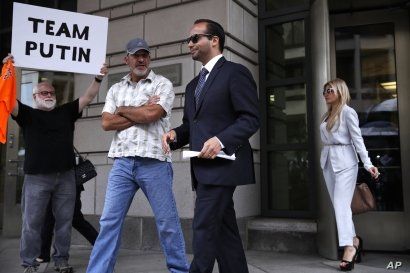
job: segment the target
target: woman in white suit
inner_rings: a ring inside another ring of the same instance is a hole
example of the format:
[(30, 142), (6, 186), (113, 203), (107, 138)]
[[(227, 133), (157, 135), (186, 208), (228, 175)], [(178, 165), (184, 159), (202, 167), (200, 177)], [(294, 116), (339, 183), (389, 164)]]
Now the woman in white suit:
[(324, 86), (323, 95), (329, 110), (323, 115), (323, 121), (320, 126), (321, 139), (324, 145), (322, 150), (320, 162), (328, 191), (334, 208), (338, 232), (339, 246), (344, 247), (344, 252), (340, 267), (341, 271), (351, 271), (354, 267), (354, 263), (361, 261), (362, 239), (356, 235), (352, 218), (351, 203), (357, 178), (358, 168), (358, 153), (366, 171), (369, 171), (373, 178), (377, 178), (379, 174), (378, 169), (372, 165), (362, 138), (357, 114), (354, 109), (346, 105), (350, 100), (350, 96), (348, 88), (344, 81), (337, 78), (328, 82)]

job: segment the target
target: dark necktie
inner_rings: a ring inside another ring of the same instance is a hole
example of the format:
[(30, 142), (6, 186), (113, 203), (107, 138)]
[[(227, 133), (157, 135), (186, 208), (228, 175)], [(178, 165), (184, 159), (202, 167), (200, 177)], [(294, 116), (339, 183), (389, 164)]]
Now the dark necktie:
[(198, 106), (199, 100), (201, 93), (202, 90), (205, 84), (206, 76), (209, 72), (208, 71), (206, 68), (202, 68), (199, 75), (199, 78), (197, 86), (195, 90), (195, 100), (196, 106)]

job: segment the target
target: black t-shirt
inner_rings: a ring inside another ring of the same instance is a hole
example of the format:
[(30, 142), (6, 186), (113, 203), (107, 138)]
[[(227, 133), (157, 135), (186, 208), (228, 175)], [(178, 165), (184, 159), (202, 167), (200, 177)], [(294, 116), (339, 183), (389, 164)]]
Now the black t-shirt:
[(57, 172), (64, 172), (74, 167), (75, 160), (73, 148), (74, 124), (77, 119), (83, 114), (79, 112), (79, 99), (65, 104), (61, 106), (57, 107), (50, 111), (45, 111), (32, 108), (18, 101), (18, 113), (17, 117), (12, 116), (22, 129), (25, 145), (25, 153), (24, 170), (26, 174), (43, 174)]

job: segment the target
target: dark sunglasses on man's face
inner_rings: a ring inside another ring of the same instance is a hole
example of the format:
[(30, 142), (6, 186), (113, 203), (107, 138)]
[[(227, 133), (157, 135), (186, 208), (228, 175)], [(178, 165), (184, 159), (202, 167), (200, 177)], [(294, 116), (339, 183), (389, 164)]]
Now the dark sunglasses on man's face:
[(335, 93), (334, 89), (330, 88), (327, 89), (323, 91), (323, 96), (331, 94), (334, 94)]
[(192, 36), (188, 37), (185, 41), (188, 45), (192, 40), (192, 43), (196, 44), (199, 40), (200, 38), (205, 37), (209, 37), (207, 38), (214, 36), (211, 34), (193, 34)]

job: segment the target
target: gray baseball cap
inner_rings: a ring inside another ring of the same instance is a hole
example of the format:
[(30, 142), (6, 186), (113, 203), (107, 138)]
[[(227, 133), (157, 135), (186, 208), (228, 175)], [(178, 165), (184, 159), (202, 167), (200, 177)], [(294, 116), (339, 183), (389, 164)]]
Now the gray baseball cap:
[(140, 50), (144, 50), (148, 52), (150, 52), (149, 47), (146, 41), (140, 38), (136, 38), (129, 41), (126, 46), (126, 50), (128, 54), (133, 54), (138, 51)]

